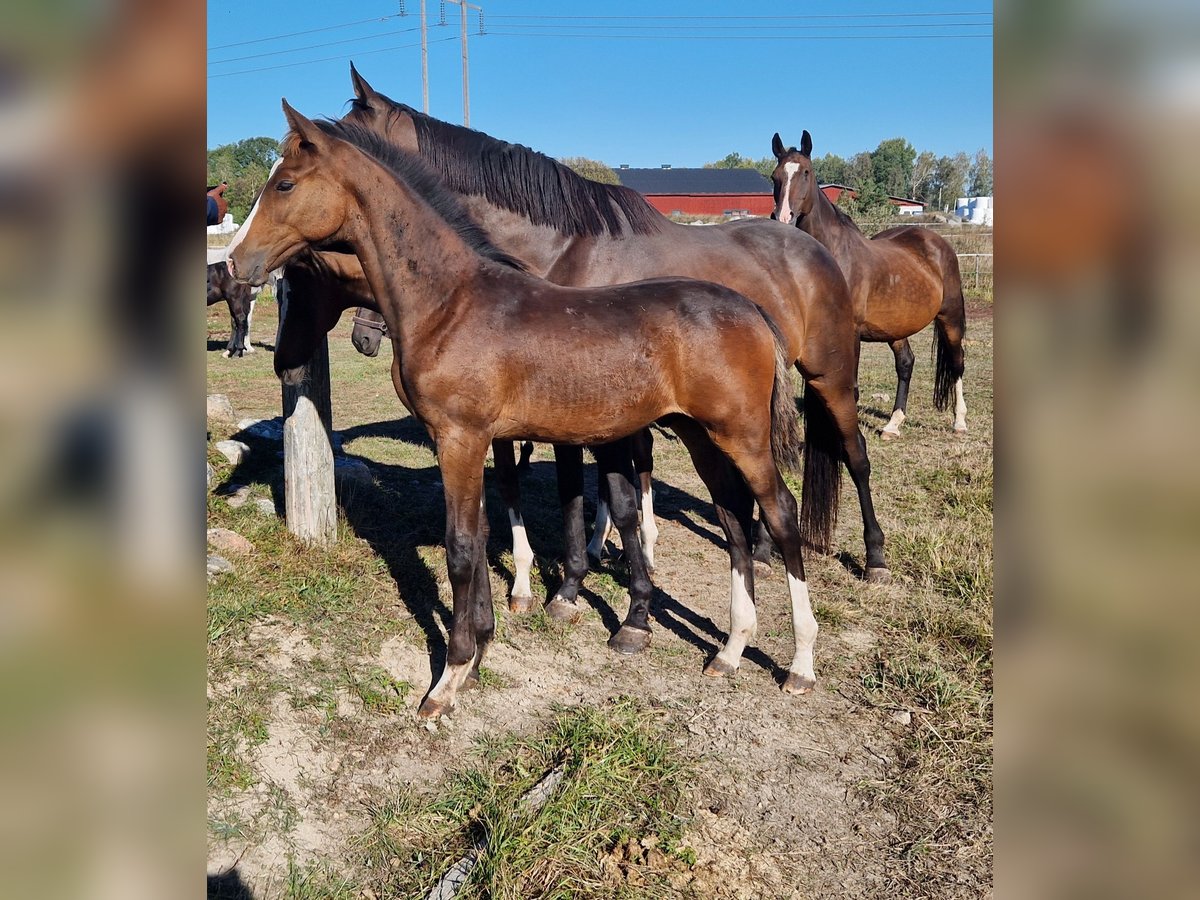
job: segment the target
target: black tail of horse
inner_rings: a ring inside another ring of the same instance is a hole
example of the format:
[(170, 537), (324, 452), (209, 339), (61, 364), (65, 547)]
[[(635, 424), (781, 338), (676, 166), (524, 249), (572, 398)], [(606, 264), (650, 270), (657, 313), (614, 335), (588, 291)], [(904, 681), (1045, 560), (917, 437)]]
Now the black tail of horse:
[(840, 492), (843, 452), (842, 438), (824, 398), (816, 391), (808, 390), (807, 385), (804, 393), (805, 431), (805, 455), (799, 523), (801, 537), (804, 543), (820, 552), (828, 552), (837, 520)]
[(771, 443), (774, 460), (781, 471), (796, 473), (801, 469), (804, 446), (799, 427), (791, 369), (784, 355), (785, 339), (775, 322), (764, 311), (763, 316), (772, 330), (775, 340), (775, 373), (771, 404)]
[(965, 330), (965, 303), (962, 290), (960, 285), (954, 294), (948, 296), (935, 320), (935, 339), (932, 352), (935, 358), (934, 405), (938, 411), (946, 411), (950, 406), (954, 385), (964, 374), (964, 357), (962, 345), (962, 336)]

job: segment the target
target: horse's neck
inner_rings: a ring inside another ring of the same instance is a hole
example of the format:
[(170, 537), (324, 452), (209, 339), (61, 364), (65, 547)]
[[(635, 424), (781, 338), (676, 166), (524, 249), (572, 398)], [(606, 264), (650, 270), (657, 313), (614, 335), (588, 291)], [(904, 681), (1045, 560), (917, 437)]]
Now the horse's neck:
[(830, 251), (844, 268), (844, 257), (856, 244), (866, 241), (865, 237), (858, 229), (846, 224), (838, 215), (833, 203), (818, 186), (812, 212), (803, 220), (802, 228)]
[(370, 192), (371, 201), (360, 206), (360, 216), (354, 226), (352, 240), (366, 280), (392, 335), (400, 336), (444, 315), (447, 300), (478, 275), (483, 261), (444, 220), (404, 185), (398, 185), (396, 190)]
[(530, 273), (544, 278), (575, 240), (573, 236), (563, 234), (553, 227), (535, 224), (521, 214), (491, 203), (482, 195), (458, 195), (464, 203), (471, 217), (487, 234), (492, 243), (502, 251), (521, 261)]

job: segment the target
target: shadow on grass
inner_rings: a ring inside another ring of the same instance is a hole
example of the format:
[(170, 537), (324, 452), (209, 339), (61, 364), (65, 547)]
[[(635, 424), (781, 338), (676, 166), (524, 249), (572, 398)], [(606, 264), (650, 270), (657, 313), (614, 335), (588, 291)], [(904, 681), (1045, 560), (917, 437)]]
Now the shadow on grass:
[(236, 868), (227, 872), (207, 875), (206, 900), (255, 900), (254, 895), (242, 880)]

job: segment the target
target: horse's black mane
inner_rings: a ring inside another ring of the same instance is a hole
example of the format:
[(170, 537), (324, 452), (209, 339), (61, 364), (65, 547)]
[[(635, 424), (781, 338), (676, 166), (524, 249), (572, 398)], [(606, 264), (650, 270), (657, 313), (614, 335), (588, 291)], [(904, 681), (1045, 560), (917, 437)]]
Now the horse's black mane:
[(371, 130), (351, 122), (320, 120), (315, 123), (323, 132), (347, 141), (378, 161), (422, 197), (442, 219), (453, 228), (469, 247), (482, 256), (520, 271), (528, 271), (524, 263), (494, 246), (486, 232), (471, 219), (461, 200), (445, 186), (433, 171), (418, 157), (392, 144)]
[[(375, 95), (390, 105), (389, 115), (408, 114), (415, 127), (421, 156), (456, 193), (484, 196), (490, 203), (520, 214), (538, 225), (551, 227), (565, 235), (580, 236), (620, 235), (623, 231), (622, 214), (634, 234), (652, 234), (661, 230), (662, 216), (638, 193), (624, 186), (603, 184), (583, 177), (557, 161), (527, 147), (502, 141), (482, 132), (440, 121), (383, 95)], [(361, 109), (361, 99), (350, 102)]]

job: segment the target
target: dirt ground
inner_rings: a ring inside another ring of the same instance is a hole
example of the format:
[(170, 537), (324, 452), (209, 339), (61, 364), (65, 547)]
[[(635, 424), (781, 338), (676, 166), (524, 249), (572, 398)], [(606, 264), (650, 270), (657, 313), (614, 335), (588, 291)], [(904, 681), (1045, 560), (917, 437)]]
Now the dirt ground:
[[(348, 499), (337, 550), (326, 560), (299, 560), (280, 523), (247, 505), (233, 510), (219, 495), (232, 484), (249, 484), (254, 496), (279, 499), (277, 446), (254, 445), (255, 465), (218, 465), (208, 524), (233, 528), (253, 540), (256, 551), (210, 585), (210, 782), (208, 872), (235, 873), (254, 898), (318, 896), (296, 889), (295, 870), (319, 864), (354, 881), (353, 850), (381, 797), (401, 789), (427, 794), (474, 753), (481, 735), (539, 730), (556, 708), (631, 696), (664, 712), (679, 751), (694, 765), (685, 832), (696, 863), (667, 895), (750, 898), (796, 897), (979, 896), (990, 894), (990, 784), (991, 307), (972, 308), (966, 386), (971, 432), (964, 438), (950, 434), (950, 416), (931, 409), (930, 330), (912, 340), (917, 362), (904, 438), (884, 444), (875, 433), (890, 413), (895, 373), (887, 346), (865, 347), (860, 414), (874, 467), (874, 493), (895, 577), (889, 586), (862, 582), (861, 518), (847, 477), (833, 556), (805, 555), (820, 631), (816, 651), (818, 690), (802, 698), (784, 696), (777, 685), (792, 653), (790, 606), (781, 563), (756, 576), (759, 632), (735, 678), (717, 681), (700, 675), (728, 628), (728, 556), (704, 487), (669, 432), (656, 433), (656, 510), (659, 520), (652, 646), (636, 658), (615, 656), (604, 644), (625, 612), (624, 569), (613, 559), (586, 580), (587, 616), (573, 628), (508, 614), (505, 601), (512, 574), (508, 527), (493, 487), (488, 488), (493, 585), (499, 625), (483, 688), (461, 694), (454, 715), (428, 726), (414, 712), (438, 671), (449, 617), (449, 591), (441, 549), (442, 509), (436, 466), (426, 439), (390, 393), (388, 346), (375, 361), (358, 356), (348, 342), (348, 314), (331, 337), (335, 426), (345, 437), (344, 452), (368, 461), (377, 484)], [(221, 357), (229, 322), (222, 306), (209, 310), (208, 392), (227, 394), (241, 417), (277, 416), (280, 396), (269, 350), (276, 326), (272, 302), (260, 302), (251, 329), (260, 352), (239, 360)], [(561, 542), (550, 449), (539, 447), (524, 483), (526, 516), (537, 557), (535, 593), (554, 589)], [(954, 527), (943, 515), (946, 471), (987, 482), (987, 512), (969, 520), (986, 578), (963, 589), (954, 558)], [(946, 735), (946, 717), (982, 730), (982, 753), (970, 762), (984, 786), (967, 790), (957, 777), (922, 779), (925, 728)], [(894, 652), (923, 661), (950, 689), (912, 679), (880, 683)], [(914, 621), (954, 618), (955, 625), (914, 637)], [(237, 432), (233, 425), (210, 422), (210, 443)], [(961, 685), (977, 669), (986, 678)]]

